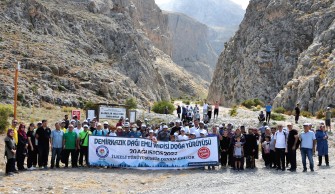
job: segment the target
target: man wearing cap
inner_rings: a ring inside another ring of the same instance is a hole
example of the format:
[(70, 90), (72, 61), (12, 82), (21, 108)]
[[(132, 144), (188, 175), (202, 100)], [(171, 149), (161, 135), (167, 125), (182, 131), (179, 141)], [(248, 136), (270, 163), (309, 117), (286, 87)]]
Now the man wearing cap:
[(109, 130), (109, 124), (106, 120), (103, 124), (103, 130), (106, 132), (110, 131)]
[(177, 139), (179, 140), (177, 141), (185, 141), (189, 139), (185, 132), (185, 129), (183, 128), (181, 128), (180, 132), (180, 136), (179, 134)]
[(157, 139), (154, 135), (154, 131), (153, 130), (149, 130), (149, 136), (146, 138), (152, 141), (153, 143), (157, 143)]
[(158, 133), (158, 138), (156, 138), (160, 141), (168, 142), (170, 139), (170, 130), (169, 132), (168, 127), (169, 126), (165, 125), (163, 126), (163, 130)]
[(97, 136), (106, 136), (107, 134), (102, 128), (102, 124), (100, 123), (97, 124), (97, 128), (92, 134), (92, 135)]
[(315, 152), (316, 139), (315, 134), (314, 132), (310, 130), (309, 125), (308, 123), (303, 124), (304, 130), (300, 135), (301, 147), (301, 151), (303, 167), (303, 172), (307, 172), (306, 161), (306, 157), (308, 157), (309, 162), (311, 171), (314, 171), (314, 166), (313, 155)]
[(293, 130), (293, 125), (294, 124), (290, 123), (288, 125), (287, 123), (287, 128), (289, 132), (288, 131), (287, 146), (287, 154), (288, 160), (291, 166), (288, 170), (292, 172), (295, 172), (297, 167), (296, 160), (296, 152), (299, 135), (298, 137), (298, 131), (294, 129)]
[(274, 140), (276, 156), (277, 170), (280, 170), (285, 171), (285, 154), (287, 146), (287, 135), (283, 130), (283, 125), (279, 124), (277, 127), (278, 131), (276, 132), (274, 136)]
[(85, 155), (85, 157), (86, 165), (89, 166), (88, 155), (88, 141), (89, 137), (92, 133), (91, 132), (88, 128), (89, 128), (88, 125), (84, 125), (84, 130), (79, 133), (79, 137), (78, 141), (79, 141), (78, 143), (80, 147), (80, 151), (79, 164), (81, 166), (83, 166), (83, 159)]
[(61, 153), (63, 145), (62, 146), (64, 132), (62, 131), (59, 123), (56, 123), (55, 125), (55, 129), (51, 132), (50, 139), (51, 148), (52, 152), (51, 165), (51, 169), (55, 167), (55, 158), (56, 160), (56, 168), (59, 168), (59, 165)]
[(175, 126), (171, 129), (170, 135), (174, 135), (174, 133), (176, 133), (180, 134), (181, 126), (180, 127), (181, 122), (182, 121), (178, 120), (175, 122)]
[(132, 129), (130, 133), (129, 134), (131, 138), (138, 138), (142, 137), (142, 135), (140, 131), (137, 131), (137, 126), (138, 125), (134, 124), (132, 125)]
[(203, 133), (206, 137), (208, 133), (205, 129), (204, 130), (205, 125), (203, 121), (200, 121), (199, 124), (199, 129), (195, 131), (197, 138), (201, 137), (200, 134), (201, 133)]
[(130, 137), (130, 126), (129, 122), (125, 122), (123, 127), (124, 133), (123, 132), (123, 137)]
[(93, 134), (96, 129), (96, 124), (94, 120), (90, 121), (90, 130), (92, 134)]
[(325, 118), (326, 130), (329, 132), (331, 132), (331, 118), (332, 114), (330, 110), (330, 107), (327, 107), (325, 114)]

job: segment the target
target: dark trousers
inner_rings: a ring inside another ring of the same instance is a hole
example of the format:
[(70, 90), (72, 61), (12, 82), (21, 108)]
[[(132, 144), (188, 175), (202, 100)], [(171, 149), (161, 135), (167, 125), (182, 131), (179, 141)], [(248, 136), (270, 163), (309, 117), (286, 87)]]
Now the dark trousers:
[(51, 167), (53, 168), (55, 164), (55, 159), (56, 161), (56, 167), (59, 167), (59, 164), (61, 157), (62, 148), (52, 148), (52, 152), (51, 163)]
[(180, 113), (177, 113), (179, 120), (181, 118), (180, 115)]
[(253, 155), (247, 155), (246, 158), (246, 168), (254, 168), (255, 166), (255, 159)]
[(285, 148), (276, 148), (276, 160), (277, 168), (280, 169), (285, 169)]
[(16, 156), (17, 166), (18, 170), (23, 170), (24, 168), (24, 161), (26, 156), (25, 149), (26, 148), (18, 148), (16, 152)]
[(13, 173), (15, 170), (15, 160), (17, 159), (13, 158), (10, 158), (12, 159), (7, 159), (6, 170), (6, 174), (10, 173), (11, 171)]
[(42, 146), (38, 147), (38, 154), (39, 152), (38, 163), (39, 167), (47, 167), (48, 163), (48, 162), (49, 146), (45, 147), (47, 146), (43, 147)]
[[(327, 155), (325, 155), (325, 162), (328, 166), (329, 162), (329, 156)], [(322, 156), (318, 156), (319, 164), (320, 166), (322, 163)]]
[(208, 117), (208, 121), (212, 120), (211, 119), (212, 113), (212, 111), (208, 111), (207, 113)]
[(296, 157), (296, 152), (295, 148), (294, 151), (291, 147), (290, 149), (289, 147), (287, 155), (288, 157), (289, 162), (291, 166), (291, 169), (296, 170), (297, 166)]
[(228, 152), (226, 151), (222, 151), (221, 154), (221, 166), (226, 166), (227, 164), (228, 156)]
[(264, 152), (263, 157), (265, 164), (265, 166), (268, 167), (271, 165), (271, 158), (270, 153), (265, 153)]
[(271, 112), (266, 112), (266, 122), (269, 123), (271, 115)]
[(88, 155), (88, 147), (86, 146), (81, 146), (80, 150), (79, 165), (83, 166), (81, 165), (83, 165), (83, 159), (85, 155), (85, 157), (86, 165), (89, 166)]
[(214, 109), (214, 119), (216, 115), (217, 118), (218, 117), (219, 109)]
[(270, 167), (276, 167), (277, 166), (276, 161), (276, 152), (274, 150), (270, 150)]
[(71, 163), (72, 167), (77, 167), (76, 150), (74, 149), (66, 149), (62, 150), (66, 153), (64, 153), (65, 155), (65, 167), (68, 167), (68, 163), (70, 154), (71, 154)]
[(37, 149), (35, 146), (33, 152), (29, 147), (28, 150), (27, 167), (30, 168), (32, 168), (30, 167), (38, 165), (37, 164)]
[(299, 117), (301, 115), (297, 114), (295, 116), (295, 122), (298, 123)]

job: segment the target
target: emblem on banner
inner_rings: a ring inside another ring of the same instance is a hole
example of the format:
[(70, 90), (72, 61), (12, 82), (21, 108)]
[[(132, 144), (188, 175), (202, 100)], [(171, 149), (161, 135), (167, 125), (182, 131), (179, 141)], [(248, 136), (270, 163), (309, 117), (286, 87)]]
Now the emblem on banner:
[(202, 147), (198, 150), (198, 154), (199, 158), (204, 159), (206, 159), (210, 157), (210, 149), (209, 149), (206, 147)]
[(102, 145), (102, 146), (97, 147), (96, 149), (96, 153), (98, 157), (102, 158), (106, 158), (108, 156), (109, 152), (108, 148), (107, 147)]

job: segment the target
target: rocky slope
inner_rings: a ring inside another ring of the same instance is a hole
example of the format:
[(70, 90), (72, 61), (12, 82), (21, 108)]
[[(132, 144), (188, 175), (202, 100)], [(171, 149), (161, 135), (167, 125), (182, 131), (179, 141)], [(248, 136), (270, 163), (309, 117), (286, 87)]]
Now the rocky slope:
[(238, 103), (245, 99), (258, 98), (268, 101), (274, 101), (274, 105), (292, 109), (295, 103), (301, 103), (303, 110), (314, 112), (330, 104), (335, 102), (334, 88), (335, 82), (335, 52), (334, 48), (335, 42), (335, 0), (314, 1), (310, 0), (302, 2), (290, 0), (286, 1), (264, 0), (251, 0), (244, 19), (238, 31), (234, 37), (226, 46), (218, 61), (213, 80), (210, 87), (208, 96), (209, 100), (219, 100), (226, 106)]
[(59, 105), (78, 106), (88, 99), (97, 102), (121, 102), (129, 96), (134, 96), (143, 104), (154, 101), (185, 95), (197, 96), (204, 92), (204, 87), (184, 70), (171, 61), (159, 48), (166, 52), (171, 49), (167, 43), (169, 38), (165, 39), (167, 24), (166, 18), (152, 0), (133, 1), (129, 0), (54, 0), (50, 1), (40, 0), (10, 1), (1, 1), (0, 12), (0, 60), (2, 65), (0, 69), (0, 82), (1, 102), (10, 103), (13, 97), (12, 77), (13, 67), (16, 61), (20, 61), (22, 66), (19, 82), (19, 100), (25, 105), (39, 105), (42, 100)]
[(170, 12), (163, 12), (168, 16), (169, 30), (171, 36), (172, 52), (171, 57), (175, 63), (183, 67), (195, 77), (199, 80), (200, 78), (210, 83), (212, 75), (212, 69), (215, 67), (217, 56), (208, 39), (209, 29), (207, 26), (183, 14)]

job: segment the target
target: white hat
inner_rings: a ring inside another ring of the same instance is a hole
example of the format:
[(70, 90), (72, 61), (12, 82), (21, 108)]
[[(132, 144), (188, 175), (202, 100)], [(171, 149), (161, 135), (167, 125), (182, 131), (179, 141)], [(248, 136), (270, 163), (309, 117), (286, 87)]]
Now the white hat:
[(100, 123), (98, 123), (97, 126), (102, 126), (102, 124)]
[(124, 122), (124, 127), (129, 127), (130, 125), (127, 121), (125, 124)]
[(200, 134), (204, 134), (205, 136), (206, 132), (202, 131), (201, 131)]
[(149, 130), (149, 133), (153, 133), (154, 131), (153, 130)]
[(107, 125), (108, 125), (110, 124), (106, 121), (102, 124)]
[(169, 126), (165, 125), (164, 124), (163, 129), (168, 128), (168, 127)]
[(178, 136), (179, 135), (176, 131), (174, 134), (174, 136)]
[(331, 107), (327, 107), (327, 110), (331, 109), (329, 108)]
[(178, 123), (181, 123), (181, 120), (177, 120), (174, 122)]
[(196, 135), (196, 133), (194, 132), (192, 132), (191, 135)]
[(87, 128), (88, 128), (88, 125), (85, 125), (82, 127)]
[(220, 126), (219, 124), (219, 128), (223, 128), (223, 127), (222, 123)]
[(304, 123), (303, 126), (309, 126), (309, 123)]
[(181, 128), (180, 131), (184, 131), (185, 133), (185, 129), (183, 128)]
[(199, 124), (204, 124), (204, 122), (202, 121), (200, 121)]
[(86, 120), (84, 120), (83, 123), (88, 123), (88, 121)]
[(146, 126), (147, 125), (143, 124), (140, 126), (146, 128)]

